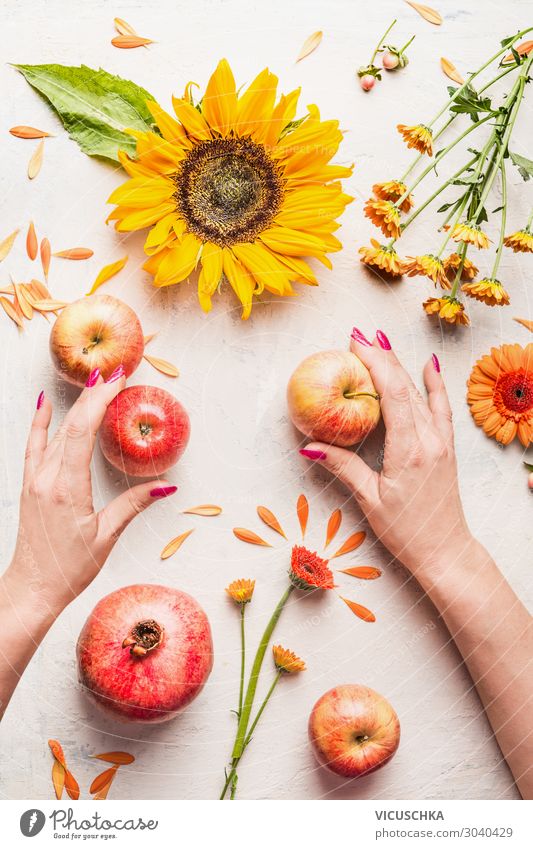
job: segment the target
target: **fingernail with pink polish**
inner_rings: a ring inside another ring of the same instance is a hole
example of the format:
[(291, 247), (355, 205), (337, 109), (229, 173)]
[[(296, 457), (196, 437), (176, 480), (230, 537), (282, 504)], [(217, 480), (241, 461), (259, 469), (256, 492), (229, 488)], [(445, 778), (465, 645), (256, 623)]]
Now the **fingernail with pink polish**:
[(432, 360), (433, 366), (436, 372), (440, 373), (441, 369), (439, 360), (436, 354), (434, 352), (432, 355)]
[(111, 374), (105, 382), (109, 384), (121, 378), (125, 373), (124, 367), (121, 363)]
[(327, 459), (327, 454), (320, 450), (309, 449), (303, 448), (304, 449), (299, 449), (299, 453), (303, 456), (309, 459), (314, 460), (323, 460)]
[(92, 370), (85, 385), (88, 389), (89, 388), (93, 387), (97, 382), (100, 375), (100, 371), (98, 367), (96, 368)]
[(378, 329), (376, 335), (378, 342), (383, 350), (391, 350), (391, 345), (386, 335), (382, 331)]
[(362, 345), (370, 347), (372, 344), (362, 333), (358, 328), (354, 327), (351, 335), (352, 339)]
[(44, 401), (45, 394), (43, 389), (41, 392), (39, 393), (36, 405), (36, 410), (40, 410)]
[(158, 487), (150, 491), (150, 496), (154, 498), (162, 498), (167, 497), (173, 494), (177, 491), (177, 486), (172, 485), (170, 486)]

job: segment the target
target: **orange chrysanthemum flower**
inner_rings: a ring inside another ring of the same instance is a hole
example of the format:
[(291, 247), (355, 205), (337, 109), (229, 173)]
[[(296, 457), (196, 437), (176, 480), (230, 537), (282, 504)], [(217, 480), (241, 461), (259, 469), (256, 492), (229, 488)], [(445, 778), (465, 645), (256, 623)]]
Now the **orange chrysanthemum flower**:
[(361, 256), (361, 262), (371, 266), (374, 266), (388, 273), (393, 277), (400, 277), (402, 274), (402, 264), (400, 258), (394, 248), (382, 245), (376, 239), (371, 239), (371, 246), (364, 246), (358, 249)]
[(292, 550), (291, 559), (291, 566), (289, 572), (290, 579), (293, 585), (299, 589), (308, 591), (317, 589), (328, 590), (334, 588), (333, 574), (328, 566), (328, 561), (321, 558), (314, 552), (310, 552), (306, 547), (295, 545)]
[(443, 260), (444, 267), (451, 281), (454, 277), (462, 261), (461, 281), (468, 281), (473, 280), (478, 273), (478, 269), (471, 260), (466, 257), (462, 260), (461, 256), (457, 253), (453, 253)]
[(375, 226), (379, 227), (386, 236), (390, 236), (397, 239), (401, 234), (400, 215), (399, 209), (390, 201), (370, 198), (366, 203), (364, 209), (365, 216), (369, 218)]
[(433, 138), (431, 129), (423, 125), (416, 125), (410, 126), (399, 124), (397, 128), (406, 143), (408, 148), (414, 148), (421, 153), (433, 156)]
[(272, 648), (274, 662), (277, 669), (288, 674), (305, 671), (306, 667), (305, 662), (294, 653), (292, 651), (285, 649), (280, 645), (275, 645)]
[(435, 284), (439, 283), (444, 288), (450, 288), (443, 261), (439, 257), (428, 254), (414, 257), (407, 257), (402, 266), (402, 271), (410, 277), (422, 275), (427, 277), (432, 280)]
[(226, 593), (237, 603), (241, 604), (250, 602), (252, 598), (255, 586), (255, 580), (245, 579), (239, 579), (232, 582), (226, 589)]
[(474, 366), (467, 383), (468, 391), (467, 400), (476, 424), (484, 429), (485, 433), (502, 444), (507, 445), (517, 436), (523, 446), (528, 447), (533, 439), (533, 342), (524, 348), (518, 344), (505, 344), (498, 348), (492, 348), (490, 354), (482, 357)]
[(441, 298), (430, 298), (423, 303), (423, 308), (428, 315), (435, 315), (449, 323), (453, 324), (470, 325), (470, 319), (464, 311), (464, 305), (456, 299), (448, 296), (444, 296)]
[(490, 306), (499, 305), (508, 305), (510, 302), (510, 296), (499, 280), (486, 278), (479, 281), (474, 281), (464, 284), (461, 288), (463, 292), (469, 296), (485, 303)]
[[(375, 196), (383, 200), (388, 200), (396, 203), (400, 198), (404, 196), (407, 190), (407, 186), (404, 182), (397, 180), (391, 180), (385, 182), (373, 184), (372, 190)], [(409, 194), (404, 198), (399, 207), (403, 213), (408, 213), (414, 204), (413, 195)]]
[(490, 241), (487, 235), (478, 227), (463, 222), (456, 224), (452, 232), (451, 237), (454, 241), (471, 244), (480, 249), (486, 249), (490, 246)]
[(504, 242), (505, 246), (511, 248), (515, 252), (528, 252), (533, 253), (533, 234), (526, 230), (522, 230), (505, 237)]

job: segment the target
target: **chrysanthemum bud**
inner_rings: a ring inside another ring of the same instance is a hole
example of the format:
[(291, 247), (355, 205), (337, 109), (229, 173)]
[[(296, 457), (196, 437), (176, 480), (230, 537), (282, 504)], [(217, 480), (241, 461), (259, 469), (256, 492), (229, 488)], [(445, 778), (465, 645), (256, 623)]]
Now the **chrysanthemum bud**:
[(365, 74), (360, 78), (360, 82), (361, 88), (365, 91), (370, 91), (374, 86), (376, 81), (375, 77), (369, 74)]
[(382, 57), (382, 63), (384, 68), (389, 71), (395, 70), (399, 66), (400, 62), (399, 58), (397, 54), (387, 50)]

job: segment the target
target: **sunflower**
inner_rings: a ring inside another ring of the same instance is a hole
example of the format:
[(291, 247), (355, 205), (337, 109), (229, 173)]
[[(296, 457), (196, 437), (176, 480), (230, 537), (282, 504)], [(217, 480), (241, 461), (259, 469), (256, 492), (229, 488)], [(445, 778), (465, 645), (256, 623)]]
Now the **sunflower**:
[(443, 260), (443, 265), (451, 281), (454, 278), (458, 269), (462, 263), (461, 277), (461, 281), (468, 281), (474, 279), (479, 270), (470, 259), (466, 257), (462, 258), (458, 253), (453, 253)]
[[(403, 181), (397, 180), (391, 180), (381, 183), (377, 183), (372, 186), (372, 191), (375, 196), (380, 199), (396, 202), (407, 193), (407, 186)], [(414, 202), (412, 194), (408, 194), (400, 204), (401, 212), (408, 213), (413, 206)]]
[(523, 348), (517, 344), (505, 344), (498, 348), (492, 348), (490, 354), (482, 357), (474, 366), (467, 383), (468, 389), (467, 399), (473, 417), (477, 425), (483, 428), (487, 435), (507, 446), (517, 435), (523, 447), (528, 447), (533, 439), (533, 342)]
[(241, 604), (249, 603), (252, 598), (255, 586), (255, 580), (245, 579), (237, 579), (230, 584), (226, 589), (226, 592), (236, 603)]
[(284, 648), (280, 645), (274, 645), (272, 648), (274, 663), (278, 670), (287, 674), (305, 671), (306, 667), (305, 662), (301, 659), (293, 652)]
[(452, 239), (457, 242), (462, 242), (471, 244), (480, 249), (486, 249), (490, 246), (490, 241), (488, 237), (479, 227), (463, 222), (455, 225), (451, 235)]
[(455, 298), (448, 296), (444, 296), (441, 298), (430, 298), (422, 304), (427, 315), (436, 315), (440, 318), (451, 324), (459, 324), (468, 326), (470, 323), (470, 319), (464, 311), (464, 305)]
[(403, 273), (411, 277), (422, 275), (427, 277), (432, 280), (435, 284), (439, 283), (444, 288), (448, 289), (450, 286), (446, 273), (443, 262), (439, 257), (430, 254), (413, 257), (407, 257), (402, 266)]
[(484, 279), (464, 284), (461, 288), (463, 292), (469, 296), (485, 303), (490, 306), (497, 305), (508, 305), (510, 302), (510, 296), (498, 279), (490, 279), (486, 278)]
[(351, 175), (352, 168), (329, 164), (343, 138), (337, 121), (322, 121), (317, 106), (310, 106), (304, 119), (294, 121), (300, 89), (276, 99), (277, 77), (265, 68), (242, 94), (238, 94), (229, 64), (222, 59), (209, 81), (202, 101), (194, 106), (188, 85), (184, 98), (173, 98), (175, 119), (154, 102), (147, 103), (161, 136), (153, 132), (129, 131), (137, 140), (136, 160), (121, 152), (118, 158), (131, 179), (114, 191), (108, 202), (119, 204), (109, 217), (119, 232), (150, 228), (145, 244), (146, 262), (143, 267), (154, 276), (154, 284), (159, 287), (180, 283), (199, 267), (198, 298), (205, 312), (211, 310), (211, 298), (223, 280), (228, 282), (243, 305), (242, 318), (250, 316), (253, 296), (266, 291), (279, 295), (294, 295), (293, 282), (317, 285), (316, 277), (303, 257), (313, 257), (331, 268), (327, 253), (340, 250), (341, 244), (332, 233), (339, 227), (335, 220), (353, 198), (344, 193), (339, 179)]
[(505, 237), (504, 242), (505, 246), (511, 248), (515, 252), (528, 252), (533, 253), (533, 234), (526, 229), (515, 232)]
[(423, 125), (418, 125), (410, 126), (399, 124), (397, 128), (406, 143), (408, 148), (414, 148), (423, 154), (433, 156), (433, 138), (431, 129)]
[(401, 233), (400, 216), (399, 209), (390, 201), (370, 198), (366, 203), (364, 209), (365, 216), (369, 218), (375, 226), (379, 227), (386, 236), (390, 236), (397, 239)]
[(381, 245), (377, 240), (371, 238), (371, 247), (365, 246), (359, 248), (359, 252), (362, 256), (360, 261), (370, 266), (374, 266), (388, 273), (393, 277), (400, 277), (402, 274), (402, 263), (399, 256), (392, 246)]

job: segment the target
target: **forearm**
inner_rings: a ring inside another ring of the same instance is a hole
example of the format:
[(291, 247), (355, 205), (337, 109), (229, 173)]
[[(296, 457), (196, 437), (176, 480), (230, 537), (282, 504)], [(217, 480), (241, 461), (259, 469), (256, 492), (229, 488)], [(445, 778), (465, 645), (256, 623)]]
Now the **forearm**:
[(0, 646), (0, 720), (3, 715), (14, 691), (28, 663), (54, 621), (58, 613), (51, 610), (47, 602), (39, 599), (38, 593), (22, 583), (11, 565), (0, 579), (0, 617), (3, 632), (7, 638), (2, 640)]
[(422, 571), (417, 577), (444, 620), (458, 648), (471, 675), (505, 759), (511, 770), (518, 788), (524, 798), (533, 799), (533, 619), (511, 588), (486, 550), (473, 539), (464, 550), (456, 553), (440, 568), (434, 567)]

